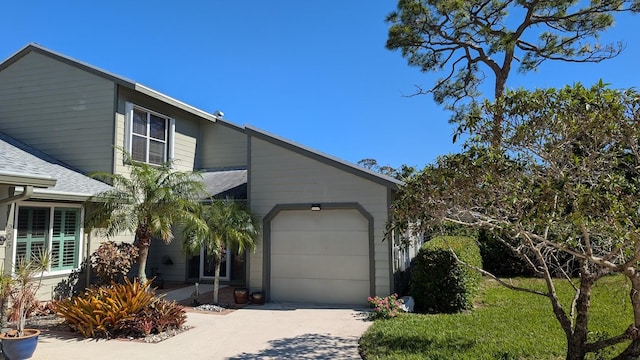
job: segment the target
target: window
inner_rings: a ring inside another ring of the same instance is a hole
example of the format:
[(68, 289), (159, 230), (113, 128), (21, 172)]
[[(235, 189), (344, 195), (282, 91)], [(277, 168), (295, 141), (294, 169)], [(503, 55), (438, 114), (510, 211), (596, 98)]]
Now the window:
[(126, 138), (125, 148), (131, 155), (133, 160), (156, 165), (163, 165), (168, 160), (172, 158), (172, 150), (173, 146), (172, 141), (174, 129), (174, 120), (168, 117), (129, 103), (127, 103)]
[(17, 231), (16, 254), (15, 258), (17, 263), (22, 259), (30, 260), (44, 251), (51, 252), (52, 259), (49, 271), (70, 270), (78, 267), (78, 260), (80, 251), (81, 231), (80, 224), (81, 208), (45, 207), (20, 207), (18, 212)]

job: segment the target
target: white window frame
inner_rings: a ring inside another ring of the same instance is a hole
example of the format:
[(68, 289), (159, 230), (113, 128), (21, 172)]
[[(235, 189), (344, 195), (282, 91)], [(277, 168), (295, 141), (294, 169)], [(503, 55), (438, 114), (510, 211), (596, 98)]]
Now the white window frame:
[[(206, 258), (205, 253), (205, 249), (203, 246), (200, 251), (200, 267), (199, 271), (200, 271), (199, 275), (200, 279), (205, 280), (211, 280), (215, 277), (210, 275), (206, 276), (204, 275), (205, 269), (205, 264)], [(226, 276), (222, 277), (222, 276), (218, 279), (225, 281), (229, 281), (231, 276), (231, 261), (232, 263), (231, 255), (232, 251), (226, 250), (225, 253), (226, 262), (225, 263), (226, 266), (225, 271)]]
[(21, 202), (16, 204), (14, 219), (12, 245), (12, 272), (15, 272), (15, 267), (17, 263), (17, 259), (18, 227), (18, 216), (21, 207), (34, 208), (40, 208), (49, 209), (49, 224), (46, 249), (51, 249), (51, 244), (53, 237), (53, 219), (55, 208), (76, 208), (80, 210), (79, 230), (77, 252), (77, 263), (73, 268), (69, 269), (58, 270), (52, 271), (48, 269), (43, 272), (42, 276), (50, 276), (65, 275), (70, 273), (75, 270), (79, 269), (81, 265), (84, 245), (84, 218), (85, 214), (84, 207), (79, 204), (57, 203), (31, 202)]
[[(130, 155), (132, 150), (133, 132), (133, 114), (135, 109), (166, 119), (166, 124), (167, 136), (165, 144), (165, 162), (174, 160), (174, 149), (175, 127), (175, 119), (171, 117), (141, 106), (134, 104), (130, 102), (126, 102), (125, 107), (125, 133), (124, 148)], [(155, 166), (159, 166), (162, 165), (148, 162), (149, 157), (149, 138), (147, 135), (147, 142), (146, 159), (142, 162)]]

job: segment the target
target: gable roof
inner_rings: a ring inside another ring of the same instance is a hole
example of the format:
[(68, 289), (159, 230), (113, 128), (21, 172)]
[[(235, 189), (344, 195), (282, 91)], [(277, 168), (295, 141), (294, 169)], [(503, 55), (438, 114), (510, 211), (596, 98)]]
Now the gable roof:
[(379, 184), (395, 190), (404, 185), (402, 181), (373, 171), (359, 166), (322, 152), (316, 150), (295, 142), (248, 125), (245, 125), (245, 131), (249, 136), (253, 136), (295, 152), (352, 174), (357, 176), (362, 177)]
[(86, 63), (56, 52), (35, 43), (31, 43), (26, 46), (5, 60), (0, 65), (0, 72), (6, 68), (28, 54), (34, 52), (55, 59), (64, 63), (78, 68), (108, 80), (113, 82), (121, 86), (131, 89), (176, 107), (187, 112), (208, 120), (215, 122), (219, 120), (219, 117), (194, 107), (176, 99), (131, 80)]
[(48, 49), (32, 42), (0, 64), (0, 72), (29, 53), (34, 52), (41, 54), (114, 82), (119, 85), (141, 93), (205, 119), (233, 128), (248, 135), (257, 137), (305, 156), (309, 157), (357, 176), (362, 177), (395, 190), (404, 185), (402, 181), (370, 170), (348, 162), (333, 156), (316, 150), (248, 125), (242, 126), (237, 125), (221, 117), (196, 108), (124, 77), (117, 75), (94, 66)]
[(0, 174), (11, 175), (19, 175), (34, 178), (49, 179), (50, 183), (55, 183), (55, 185), (46, 189), (38, 188), (34, 189), (33, 198), (56, 200), (70, 200), (83, 201), (100, 192), (110, 189), (109, 185), (84, 175), (77, 170), (64, 163), (5, 134), (0, 133), (0, 151), (3, 155), (0, 164)]

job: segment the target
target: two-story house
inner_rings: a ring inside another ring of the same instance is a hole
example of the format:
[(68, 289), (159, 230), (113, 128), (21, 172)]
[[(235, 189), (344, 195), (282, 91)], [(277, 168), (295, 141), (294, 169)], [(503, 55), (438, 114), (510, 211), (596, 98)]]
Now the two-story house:
[[(265, 291), (269, 300), (348, 304), (365, 303), (368, 295), (386, 295), (393, 291), (393, 260), (392, 242), (383, 240), (391, 202), (400, 182), (252, 127), (237, 125), (134, 82), (31, 43), (0, 64), (0, 238), (7, 238), (0, 250), (6, 269), (11, 269), (17, 256), (41, 246), (59, 253), (60, 263), (47, 274), (50, 285), (62, 278), (105, 239), (83, 232), (84, 201), (107, 186), (85, 175), (97, 171), (126, 173), (126, 166), (118, 147), (128, 150), (136, 160), (156, 165), (172, 158), (176, 170), (201, 170), (210, 196), (225, 194), (246, 199), (253, 212), (262, 219), (262, 232), (256, 251), (241, 257), (229, 253), (222, 270), (223, 280), (244, 283), (253, 291)], [(205, 253), (194, 257), (183, 255), (180, 233), (169, 246), (157, 240), (150, 249), (148, 274), (160, 273), (165, 280), (182, 282), (207, 281), (211, 276), (211, 265)], [(116, 240), (133, 241), (133, 235), (123, 234)]]

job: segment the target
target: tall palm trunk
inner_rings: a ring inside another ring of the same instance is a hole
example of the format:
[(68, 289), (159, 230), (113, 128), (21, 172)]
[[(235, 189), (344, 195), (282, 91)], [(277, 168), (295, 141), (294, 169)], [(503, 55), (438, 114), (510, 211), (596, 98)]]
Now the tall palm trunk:
[(213, 303), (218, 305), (219, 301), (219, 293), (218, 289), (219, 285), (219, 279), (222, 257), (222, 251), (220, 250), (216, 253), (215, 258), (216, 263), (215, 265), (214, 274), (213, 295)]

